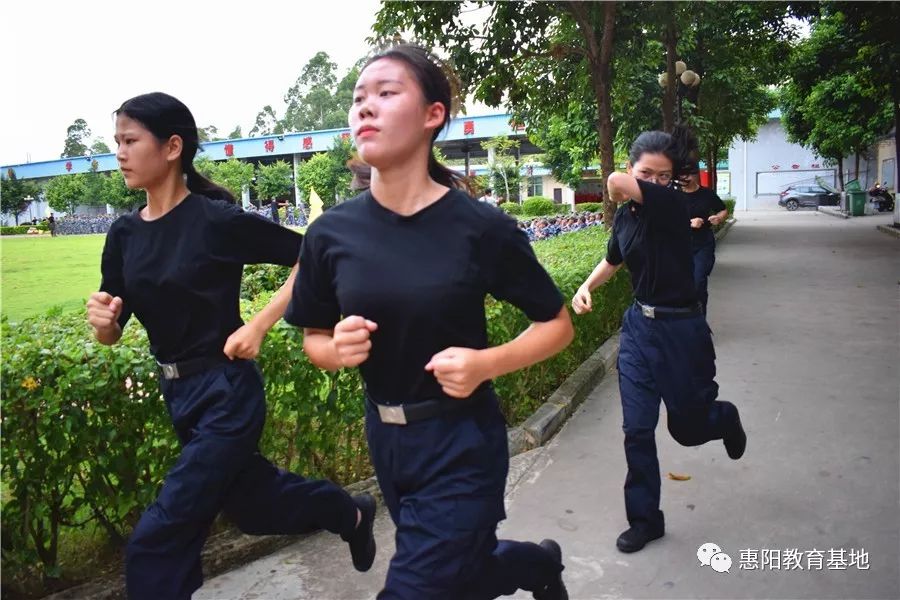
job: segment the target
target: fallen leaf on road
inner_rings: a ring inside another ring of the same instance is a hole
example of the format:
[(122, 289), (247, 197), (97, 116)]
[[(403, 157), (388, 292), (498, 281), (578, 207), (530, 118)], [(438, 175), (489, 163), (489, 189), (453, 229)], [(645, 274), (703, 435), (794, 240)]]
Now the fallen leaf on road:
[(681, 474), (676, 474), (668, 471), (667, 477), (672, 480), (679, 481), (687, 481), (691, 479), (691, 475)]

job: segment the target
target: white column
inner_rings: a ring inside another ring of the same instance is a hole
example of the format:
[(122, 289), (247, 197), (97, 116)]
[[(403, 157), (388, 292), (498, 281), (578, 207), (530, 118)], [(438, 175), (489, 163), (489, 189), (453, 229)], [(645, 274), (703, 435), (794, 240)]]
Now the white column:
[(293, 161), (293, 179), (294, 183), (295, 205), (299, 206), (300, 202), (300, 191), (298, 185), (298, 172), (302, 161), (299, 154), (296, 153), (292, 155)]
[(250, 203), (250, 194), (249, 185), (244, 185), (241, 192), (242, 206), (245, 210), (249, 207)]
[(743, 207), (744, 211), (748, 211), (748, 144), (746, 140), (743, 141), (743, 175), (742, 173), (743, 180)]

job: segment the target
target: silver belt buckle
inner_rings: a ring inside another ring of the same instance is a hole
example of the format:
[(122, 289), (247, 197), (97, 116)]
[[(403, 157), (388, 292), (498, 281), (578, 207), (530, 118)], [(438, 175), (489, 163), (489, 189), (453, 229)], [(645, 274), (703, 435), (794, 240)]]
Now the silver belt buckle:
[(165, 378), (168, 379), (174, 379), (179, 378), (179, 372), (178, 374), (177, 364), (174, 363), (170, 364), (166, 364), (158, 363), (161, 369)]
[(377, 404), (380, 419), (383, 423), (399, 425), (407, 425), (405, 413), (402, 406), (388, 406)]
[(655, 310), (653, 306), (649, 306), (640, 304), (642, 314), (646, 317), (651, 319), (655, 319)]

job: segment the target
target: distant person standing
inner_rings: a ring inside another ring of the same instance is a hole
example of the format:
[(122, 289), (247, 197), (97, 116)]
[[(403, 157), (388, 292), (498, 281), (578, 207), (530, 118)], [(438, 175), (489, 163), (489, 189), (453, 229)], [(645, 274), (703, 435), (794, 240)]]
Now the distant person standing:
[(479, 202), (484, 202), (493, 206), (497, 206), (498, 202), (497, 198), (493, 194), (491, 188), (487, 188), (484, 193), (484, 195), (479, 198)]
[(278, 209), (278, 201), (273, 199), (270, 204), (271, 217), (272, 221), (276, 223), (276, 224), (280, 224), (280, 221)]
[(51, 235), (51, 237), (56, 237), (56, 221), (54, 215), (51, 213), (48, 218), (48, 224)]
[(691, 233), (691, 244), (693, 259), (693, 274), (697, 298), (700, 304), (703, 314), (707, 315), (708, 295), (708, 279), (715, 263), (715, 250), (716, 244), (712, 226), (722, 223), (727, 217), (727, 208), (714, 190), (699, 185), (699, 175), (695, 164), (692, 172), (684, 178), (683, 192), (687, 195), (689, 202)]

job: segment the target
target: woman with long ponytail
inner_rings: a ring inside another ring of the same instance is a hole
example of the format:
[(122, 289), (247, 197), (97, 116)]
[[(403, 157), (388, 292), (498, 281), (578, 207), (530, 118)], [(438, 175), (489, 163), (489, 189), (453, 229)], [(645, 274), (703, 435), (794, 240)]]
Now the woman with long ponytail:
[[(210, 526), (220, 510), (246, 534), (297, 534), (322, 528), (338, 534), (349, 544), (354, 568), (365, 572), (374, 560), (375, 546), (372, 529), (376, 503), (369, 494), (352, 497), (332, 482), (311, 480), (276, 468), (259, 453), (258, 445), (266, 414), (263, 380), (255, 359), (267, 332), (283, 316), (297, 274), (301, 235), (239, 209), (230, 193), (199, 174), (192, 163), (199, 146), (195, 120), (185, 105), (168, 94), (150, 93), (127, 100), (116, 112), (116, 156), (128, 187), (146, 190), (147, 205), (116, 220), (108, 233), (102, 257), (100, 289), (87, 302), (88, 321), (98, 342), (116, 344), (132, 314), (146, 328), (152, 353), (159, 364), (160, 388), (183, 451), (162, 484), (158, 497), (141, 516), (126, 547), (126, 583), (129, 598), (136, 600), (187, 600), (202, 583), (200, 552)], [(266, 307), (244, 325), (239, 314), (239, 291), (244, 264), (267, 263), (294, 266), (289, 278)]]
[(625, 313), (621, 330), (618, 370), (623, 416), (624, 443), (628, 470), (624, 490), (628, 527), (615, 542), (620, 551), (628, 553), (642, 549), (648, 542), (664, 536), (665, 524), (660, 506), (661, 482), (655, 440), (660, 398), (665, 402), (669, 430), (675, 440), (686, 447), (722, 439), (728, 456), (737, 461), (746, 449), (746, 436), (735, 404), (717, 400), (718, 386), (715, 381), (715, 355), (711, 334), (697, 297), (694, 283), (688, 198), (675, 186), (697, 163), (697, 141), (689, 129), (678, 127), (671, 135), (661, 131), (644, 132), (633, 142), (626, 173), (612, 173), (608, 179), (609, 198), (622, 205), (616, 212), (606, 255), (571, 299), (576, 314), (592, 311), (591, 291), (607, 282), (624, 263), (630, 271), (635, 302)]

